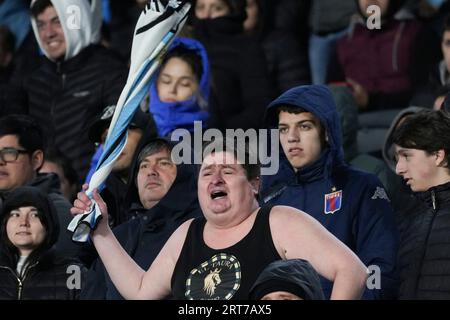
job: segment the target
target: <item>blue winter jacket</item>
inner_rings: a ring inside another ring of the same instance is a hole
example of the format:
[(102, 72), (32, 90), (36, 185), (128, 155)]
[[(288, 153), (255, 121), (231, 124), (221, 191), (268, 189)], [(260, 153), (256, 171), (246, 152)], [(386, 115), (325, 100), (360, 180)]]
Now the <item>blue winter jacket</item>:
[[(295, 172), (280, 147), (280, 168), (276, 175), (262, 177), (262, 202), (279, 205), (288, 205), (304, 211), (312, 216), (349, 247), (371, 271), (363, 299), (392, 299), (396, 297), (398, 284), (395, 260), (398, 248), (398, 233), (390, 203), (383, 186), (375, 175), (354, 169), (344, 163), (340, 122), (334, 101), (330, 92), (326, 86), (313, 85), (296, 87), (287, 91), (269, 105), (266, 114), (266, 122), (268, 126), (275, 127), (278, 121), (277, 108), (281, 105), (300, 107), (316, 116), (325, 128), (328, 138), (328, 146), (322, 153), (319, 159)], [(323, 285), (326, 297), (330, 296), (332, 284), (323, 278)], [(377, 270), (381, 270), (381, 279), (378, 275)]]

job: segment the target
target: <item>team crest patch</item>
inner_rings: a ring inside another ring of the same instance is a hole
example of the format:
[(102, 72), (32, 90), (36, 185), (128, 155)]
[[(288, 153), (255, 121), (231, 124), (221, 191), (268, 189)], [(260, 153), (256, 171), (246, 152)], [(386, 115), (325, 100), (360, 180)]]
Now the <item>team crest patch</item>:
[(325, 214), (332, 214), (337, 211), (341, 209), (342, 201), (342, 190), (338, 190), (340, 191), (332, 192), (334, 193), (325, 194), (324, 198), (325, 198), (324, 210)]
[(239, 262), (235, 256), (223, 253), (215, 255), (209, 260), (204, 262), (196, 268), (192, 269), (186, 282), (186, 288), (185, 297), (190, 300), (230, 300), (235, 294), (240, 287), (241, 279), (241, 267)]

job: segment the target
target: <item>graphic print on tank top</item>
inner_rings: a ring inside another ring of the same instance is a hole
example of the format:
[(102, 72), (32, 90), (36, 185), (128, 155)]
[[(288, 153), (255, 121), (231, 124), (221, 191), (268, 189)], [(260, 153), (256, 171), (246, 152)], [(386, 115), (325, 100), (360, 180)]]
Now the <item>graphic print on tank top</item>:
[(241, 283), (241, 267), (240, 263), (235, 256), (224, 253), (214, 255), (211, 259), (204, 262), (196, 268), (192, 269), (186, 282), (186, 288), (185, 297), (190, 300), (229, 300), (232, 298), (239, 288)]

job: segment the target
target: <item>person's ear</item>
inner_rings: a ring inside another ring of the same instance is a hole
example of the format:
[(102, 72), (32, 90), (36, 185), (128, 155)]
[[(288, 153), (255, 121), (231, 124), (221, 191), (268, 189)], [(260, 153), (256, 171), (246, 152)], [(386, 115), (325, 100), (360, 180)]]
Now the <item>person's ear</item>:
[(436, 151), (434, 154), (435, 158), (435, 162), (436, 166), (440, 167), (442, 166), (446, 166), (447, 164), (446, 154), (444, 149), (443, 149)]
[(42, 150), (37, 150), (33, 152), (31, 156), (31, 163), (34, 171), (38, 171), (42, 166), (44, 162), (44, 154)]
[(258, 195), (259, 193), (261, 182), (260, 177), (256, 177), (250, 181), (250, 183), (252, 186), (252, 190), (255, 195)]

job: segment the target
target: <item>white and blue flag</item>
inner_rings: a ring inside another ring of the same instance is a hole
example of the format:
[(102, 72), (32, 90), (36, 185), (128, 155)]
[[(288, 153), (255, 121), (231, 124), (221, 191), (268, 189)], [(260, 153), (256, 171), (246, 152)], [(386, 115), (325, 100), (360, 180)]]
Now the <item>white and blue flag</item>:
[(68, 230), (73, 232), (72, 240), (79, 242), (86, 242), (89, 238), (89, 234), (96, 226), (101, 215), (98, 206), (92, 198), (94, 189), (101, 191), (115, 161), (121, 153), (126, 143), (128, 126), (135, 112), (148, 91), (163, 56), (174, 38), (186, 22), (191, 4), (186, 0), (150, 0), (140, 16), (135, 29), (131, 54), (131, 63), (127, 82), (120, 96), (109, 128), (108, 135), (104, 147), (104, 151), (97, 165), (96, 170), (91, 179), (87, 195), (92, 199), (93, 205), (90, 211), (76, 216), (68, 226)]

